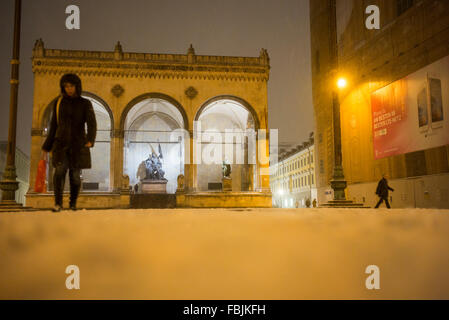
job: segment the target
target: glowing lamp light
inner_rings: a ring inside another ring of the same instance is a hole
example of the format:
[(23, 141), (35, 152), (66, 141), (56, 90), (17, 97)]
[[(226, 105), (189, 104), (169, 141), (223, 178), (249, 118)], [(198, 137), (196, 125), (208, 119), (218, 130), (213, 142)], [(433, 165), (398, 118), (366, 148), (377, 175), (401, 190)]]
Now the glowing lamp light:
[(340, 78), (339, 80), (338, 78), (337, 85), (340, 89), (347, 87), (345, 86), (347, 86), (347, 82), (346, 79), (342, 78)]

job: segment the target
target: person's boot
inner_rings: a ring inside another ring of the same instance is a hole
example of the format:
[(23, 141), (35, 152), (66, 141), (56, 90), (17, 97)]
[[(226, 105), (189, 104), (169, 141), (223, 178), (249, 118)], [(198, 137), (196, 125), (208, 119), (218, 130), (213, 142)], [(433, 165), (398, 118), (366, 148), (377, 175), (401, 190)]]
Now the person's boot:
[(63, 209), (62, 208), (60, 205), (56, 204), (52, 210), (54, 212), (59, 212)]
[(76, 206), (77, 198), (79, 193), (79, 189), (77, 188), (73, 188), (75, 189), (71, 190), (70, 196), (70, 200), (69, 205), (70, 210), (75, 211), (77, 210)]
[(75, 211), (77, 210), (76, 205), (76, 200), (77, 199), (73, 200), (71, 198), (69, 206), (70, 210)]

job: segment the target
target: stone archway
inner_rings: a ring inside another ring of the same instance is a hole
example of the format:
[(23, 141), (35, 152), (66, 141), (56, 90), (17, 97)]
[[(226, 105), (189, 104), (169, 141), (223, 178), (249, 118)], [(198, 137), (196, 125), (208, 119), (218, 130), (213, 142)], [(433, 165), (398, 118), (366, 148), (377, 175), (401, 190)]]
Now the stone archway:
[[(113, 114), (108, 104), (98, 96), (90, 92), (83, 91), (81, 96), (91, 101), (96, 116), (97, 126), (97, 133), (95, 145), (91, 150), (92, 168), (88, 170), (82, 171), (82, 192), (109, 192), (112, 187), (110, 179), (110, 165), (111, 143), (111, 135), (114, 125), (114, 121)], [(42, 130), (42, 138), (45, 139), (48, 132), (49, 127), (54, 105), (58, 98), (57, 96), (48, 104), (44, 110), (40, 121)], [(47, 179), (48, 183), (47, 188), (48, 191), (53, 191), (53, 185), (52, 176), (53, 168), (50, 160), (47, 169)], [(65, 183), (64, 191), (69, 191), (69, 184)], [(67, 176), (65, 181), (68, 181)]]
[(125, 130), (125, 122), (128, 114), (131, 109), (137, 104), (145, 100), (150, 99), (159, 99), (164, 100), (176, 107), (182, 116), (183, 121), (184, 125), (184, 129), (189, 130), (189, 123), (187, 115), (185, 110), (181, 104), (175, 99), (168, 95), (162, 93), (156, 92), (152, 92), (150, 93), (146, 93), (138, 96), (131, 100), (122, 111), (120, 121), (120, 130)]
[[(254, 138), (259, 127), (259, 121), (256, 113), (249, 103), (242, 99), (234, 96), (222, 95), (209, 99), (201, 106), (196, 114), (195, 119), (199, 124), (199, 127), (202, 133), (201, 146), (197, 152), (201, 152), (201, 163), (197, 165), (196, 171), (197, 191), (211, 191), (222, 182), (222, 165), (223, 161), (231, 165), (232, 191), (242, 192), (247, 191), (252, 191), (256, 189), (255, 183), (257, 180), (255, 167), (255, 163), (251, 162), (250, 156), (256, 152), (256, 147)], [(199, 159), (196, 155), (194, 159)]]
[(129, 104), (125, 111), (121, 124), (124, 130), (123, 139), (123, 173), (129, 177), (129, 184), (133, 187), (137, 185), (138, 190), (141, 190), (140, 180), (144, 178), (145, 172), (142, 173), (141, 163), (153, 152), (162, 155), (162, 168), (165, 173), (164, 177), (168, 180), (167, 185), (167, 193), (175, 193), (177, 186), (177, 176), (184, 173), (184, 151), (185, 140), (172, 140), (172, 134), (175, 130), (184, 129), (188, 127), (185, 122), (186, 117), (185, 112), (181, 112), (183, 109), (175, 100), (161, 94), (149, 94), (141, 96), (137, 99), (133, 99), (134, 105)]
[(261, 128), (260, 125), (260, 121), (257, 113), (250, 103), (248, 103), (245, 99), (232, 95), (219, 95), (209, 99), (203, 103), (196, 113), (195, 116), (194, 120), (197, 121), (199, 117), (206, 107), (217, 101), (222, 100), (229, 100), (234, 101), (239, 104), (243, 106), (252, 116), (254, 120), (254, 129), (257, 130)]

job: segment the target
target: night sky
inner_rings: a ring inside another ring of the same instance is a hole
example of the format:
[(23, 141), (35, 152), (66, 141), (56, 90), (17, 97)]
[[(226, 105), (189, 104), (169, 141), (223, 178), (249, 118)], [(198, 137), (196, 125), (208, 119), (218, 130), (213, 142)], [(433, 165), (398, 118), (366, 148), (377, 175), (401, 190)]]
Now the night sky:
[[(125, 52), (177, 53), (185, 55), (191, 42), (199, 55), (248, 56), (258, 57), (261, 48), (266, 48), (270, 56), (271, 71), (268, 86), (269, 110), (269, 128), (279, 129), (279, 143), (296, 145), (306, 140), (313, 129), (313, 115), (310, 62), (309, 0), (127, 0), (80, 0), (76, 1), (54, 0), (22, 0), (22, 17), (17, 146), (29, 156), (30, 150), (33, 95), (33, 74), (31, 68), (32, 49), (36, 39), (42, 38), (46, 48), (69, 49), (99, 51), (113, 51), (116, 42), (120, 41)], [(14, 0), (2, 1), (0, 25), (0, 102), (1, 106), (0, 129), (0, 140), (8, 140), (8, 121), (10, 94), (10, 60), (12, 55)], [(79, 6), (81, 14), (81, 30), (66, 30), (65, 25), (66, 16), (65, 7), (73, 4)]]

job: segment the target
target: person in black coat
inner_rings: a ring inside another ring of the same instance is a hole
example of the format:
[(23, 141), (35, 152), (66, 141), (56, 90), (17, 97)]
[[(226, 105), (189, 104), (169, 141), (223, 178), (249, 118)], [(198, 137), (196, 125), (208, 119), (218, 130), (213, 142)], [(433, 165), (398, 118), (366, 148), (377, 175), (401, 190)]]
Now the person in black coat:
[[(57, 212), (61, 210), (63, 206), (62, 200), (66, 173), (69, 169), (70, 189), (70, 209), (76, 210), (76, 203), (81, 184), (80, 174), (82, 169), (91, 168), (91, 157), (89, 148), (94, 146), (96, 135), (96, 122), (95, 115), (92, 104), (88, 99), (81, 97), (82, 89), (81, 80), (76, 74), (64, 74), (60, 80), (61, 98), (58, 110), (57, 111), (58, 99), (54, 102), (48, 136), (42, 146), (42, 158), (47, 160), (48, 152), (52, 152), (52, 164), (55, 169), (53, 177), (55, 200), (55, 206), (53, 211)], [(87, 124), (87, 135), (85, 131), (85, 124)]]
[(387, 208), (391, 208), (388, 200), (388, 196), (389, 190), (393, 191), (395, 190), (388, 185), (387, 176), (385, 173), (382, 178), (378, 183), (377, 190), (376, 188), (376, 193), (380, 198), (375, 208), (378, 208), (384, 200), (387, 207)]

